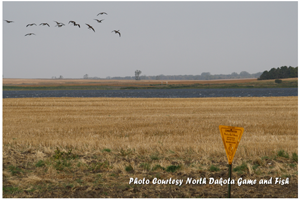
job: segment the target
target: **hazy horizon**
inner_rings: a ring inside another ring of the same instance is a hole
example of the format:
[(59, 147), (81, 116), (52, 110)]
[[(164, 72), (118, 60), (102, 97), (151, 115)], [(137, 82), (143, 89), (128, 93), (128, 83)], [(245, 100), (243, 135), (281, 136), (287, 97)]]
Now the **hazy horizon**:
[[(65, 78), (82, 78), (86, 73), (91, 77), (107, 78), (107, 76), (116, 77), (134, 76), (135, 69), (142, 71), (142, 75), (151, 76), (162, 75), (200, 75), (204, 72), (208, 72), (212, 75), (238, 73), (245, 71), (251, 74), (284, 66), (298, 66), (298, 2), (153, 2), (110, 2), (3, 2), (3, 20), (10, 20), (15, 22), (11, 23), (3, 22), (3, 78), (49, 78), (61, 75)], [(66, 26), (56, 27), (54, 21), (62, 22)], [(80, 28), (68, 22), (72, 20), (80, 24)], [(121, 36), (113, 32), (113, 30), (120, 30)], [(51, 27), (39, 25), (42, 23), (48, 23)], [(87, 24), (91, 25), (95, 31), (88, 29)], [(105, 19), (99, 24), (95, 19)], [(105, 11), (107, 15), (96, 15)], [(25, 27), (33, 22), (37, 25)], [(36, 35), (24, 36), (29, 33), (33, 33)]]

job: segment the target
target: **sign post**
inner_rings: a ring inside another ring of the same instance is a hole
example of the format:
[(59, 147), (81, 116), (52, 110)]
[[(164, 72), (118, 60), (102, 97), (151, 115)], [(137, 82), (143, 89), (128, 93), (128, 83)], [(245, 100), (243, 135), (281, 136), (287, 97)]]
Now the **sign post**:
[(241, 139), (242, 135), (244, 131), (244, 128), (241, 127), (225, 126), (220, 125), (219, 128), (222, 138), (222, 139), (225, 149), (228, 161), (229, 174), (228, 191), (228, 198), (232, 197), (231, 196), (231, 186), (230, 181), (231, 183), (232, 166), (232, 162), (239, 143)]

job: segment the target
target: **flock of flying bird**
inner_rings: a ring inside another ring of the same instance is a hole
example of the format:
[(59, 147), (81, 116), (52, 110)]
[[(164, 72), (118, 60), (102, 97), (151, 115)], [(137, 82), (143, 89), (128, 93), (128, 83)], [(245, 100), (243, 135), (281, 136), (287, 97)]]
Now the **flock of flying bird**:
[[(55, 22), (56, 22), (55, 28), (56, 26), (60, 28), (61, 27), (66, 25), (60, 22), (54, 21)], [(74, 21), (69, 21), (69, 24), (73, 24), (74, 26), (78, 26), (80, 29), (80, 24), (78, 24)], [(95, 33), (95, 29), (90, 25), (86, 23), (86, 24), (88, 27), (88, 29), (93, 30)], [(50, 27), (51, 26), (47, 23), (42, 23), (38, 25), (41, 26), (46, 26)], [(120, 34), (119, 30), (114, 30), (112, 32), (116, 33), (117, 35), (118, 33), (120, 38), (121, 36), (121, 32)], [(35, 26), (33, 25), (38, 26), (34, 23), (30, 23), (32, 24), (27, 24), (26, 27), (31, 26)], [(105, 19), (98, 20), (100, 19), (93, 19), (95, 20), (99, 23), (103, 23), (101, 22)], [(97, 15), (97, 16), (105, 14), (106, 16), (107, 14), (106, 12), (102, 12), (98, 14)], [(36, 35), (33, 33), (27, 33), (25, 36)], [(15, 21), (3, 20), (8, 23), (12, 23)]]

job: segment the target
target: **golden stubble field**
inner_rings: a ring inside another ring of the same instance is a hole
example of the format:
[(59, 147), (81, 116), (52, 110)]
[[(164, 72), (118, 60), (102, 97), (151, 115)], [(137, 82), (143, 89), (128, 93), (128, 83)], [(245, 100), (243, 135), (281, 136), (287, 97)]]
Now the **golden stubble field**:
[[(270, 186), (254, 194), (246, 195), (254, 186), (240, 188), (232, 186), (236, 197), (273, 197), (277, 189), (279, 194), (289, 193), (293, 195), (281, 195), (285, 197), (297, 197), (298, 162), (294, 160), (298, 152), (298, 97), (269, 97), (249, 98), (238, 98), (145, 99), (139, 98), (41, 98), (3, 99), (3, 176), (4, 196), (9, 197), (199, 197), (224, 197), (227, 191), (226, 186), (215, 185), (213, 190), (201, 186), (196, 189), (192, 186), (184, 185), (178, 191), (177, 186), (133, 185), (128, 184), (130, 177), (154, 179), (198, 177), (227, 177), (227, 159), (218, 126), (223, 125), (244, 127), (244, 132), (233, 162), (233, 168), (241, 165), (241, 169), (233, 173), (234, 178), (249, 178), (290, 177), (290, 187), (286, 186), (291, 192), (284, 192), (282, 187)], [(214, 172), (212, 166), (219, 168)]]

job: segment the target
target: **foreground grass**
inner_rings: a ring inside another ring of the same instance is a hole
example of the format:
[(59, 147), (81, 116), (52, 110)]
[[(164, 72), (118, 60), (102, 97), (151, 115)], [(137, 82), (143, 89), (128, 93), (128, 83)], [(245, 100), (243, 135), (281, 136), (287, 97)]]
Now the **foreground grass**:
[[(220, 179), (228, 179), (228, 173), (227, 162), (219, 157), (202, 157), (196, 154), (187, 151), (183, 156), (178, 156), (167, 154), (156, 154), (160, 159), (154, 160), (147, 155), (140, 156), (130, 149), (125, 156), (123, 151), (114, 151), (108, 152), (104, 150), (97, 150), (92, 154), (87, 155), (79, 152), (76, 154), (70, 151), (62, 151), (58, 148), (54, 151), (49, 150), (48, 153), (33, 150), (17, 151), (9, 146), (5, 152), (6, 155), (10, 155), (16, 159), (16, 166), (12, 166), (13, 163), (5, 161), (3, 169), (3, 197), (95, 197), (99, 198), (106, 197), (197, 197), (225, 197), (227, 188), (217, 184), (208, 185), (209, 178)], [(232, 186), (235, 191), (235, 196), (242, 197), (257, 197), (261, 194), (266, 197), (281, 197), (283, 193), (267, 192), (263, 193), (259, 191), (251, 194), (244, 192), (245, 186), (239, 187), (237, 184), (238, 178), (258, 180), (264, 179), (268, 180), (273, 177), (273, 185), (276, 177), (286, 180), (288, 178), (290, 184), (284, 186), (280, 185), (274, 186), (278, 188), (290, 188), (283, 196), (290, 197), (297, 197), (297, 186), (296, 182), (298, 177), (297, 169), (299, 164), (291, 158), (283, 158), (277, 155), (269, 157), (259, 157), (234, 161), (232, 178), (236, 180), (236, 184)], [(129, 184), (129, 178), (148, 179), (152, 182), (153, 179), (181, 179), (185, 181), (182, 186), (170, 185), (145, 185)], [(203, 178), (207, 178), (207, 183), (203, 185), (199, 185), (185, 184), (188, 178), (198, 179)], [(254, 185), (249, 185), (247, 190), (251, 190)], [(207, 186), (212, 186), (215, 190), (210, 190)]]
[(190, 99), (134, 99), (112, 98), (71, 98), (3, 99), (3, 197), (166, 197), (226, 197), (226, 186), (211, 185), (184, 185), (180, 187), (175, 185), (137, 185), (129, 184), (129, 178), (163, 179), (212, 178), (228, 178), (227, 158), (218, 128), (219, 124), (244, 127), (245, 131), (233, 161), (233, 179), (243, 178), (250, 179), (290, 178), (290, 185), (243, 186), (233, 185), (233, 197), (297, 197), (298, 159), (298, 126), (297, 97), (266, 97), (264, 98), (212, 98)]

